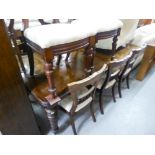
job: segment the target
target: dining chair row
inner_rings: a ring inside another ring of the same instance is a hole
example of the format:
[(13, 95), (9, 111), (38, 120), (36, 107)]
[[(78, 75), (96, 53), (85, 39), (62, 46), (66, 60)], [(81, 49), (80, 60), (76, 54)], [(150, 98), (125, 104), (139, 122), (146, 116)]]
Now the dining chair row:
[[(140, 48), (132, 51), (126, 56), (118, 61), (117, 59), (112, 61), (108, 64), (104, 64), (102, 68), (98, 71), (94, 72), (93, 74), (86, 78), (79, 81), (73, 82), (68, 84), (68, 87), (70, 94), (64, 98), (59, 102), (59, 106), (61, 110), (68, 114), (70, 119), (70, 123), (72, 127), (73, 132), (76, 136), (77, 132), (75, 126), (74, 117), (78, 112), (89, 105), (91, 114), (94, 122), (96, 122), (96, 120), (94, 112), (93, 107), (95, 103), (94, 101), (97, 93), (99, 92), (99, 107), (102, 115), (104, 113), (103, 108), (103, 98), (104, 90), (110, 89), (111, 87), (112, 91), (112, 95), (114, 102), (116, 102), (115, 93), (115, 88), (118, 84), (119, 96), (122, 97), (121, 92), (121, 85), (124, 79), (127, 79), (127, 85), (129, 89), (129, 77), (132, 70), (133, 65), (136, 60), (142, 49)], [(98, 90), (100, 91), (95, 91)]]

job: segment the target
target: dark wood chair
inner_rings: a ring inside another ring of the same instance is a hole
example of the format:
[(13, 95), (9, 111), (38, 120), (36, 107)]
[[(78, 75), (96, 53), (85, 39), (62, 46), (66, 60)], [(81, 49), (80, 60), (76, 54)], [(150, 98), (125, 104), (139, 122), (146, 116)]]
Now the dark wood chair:
[(74, 117), (76, 113), (77, 115), (77, 113), (88, 105), (90, 106), (90, 111), (94, 122), (96, 122), (96, 120), (93, 109), (93, 103), (95, 95), (96, 88), (100, 80), (103, 73), (105, 72), (106, 68), (107, 65), (103, 65), (103, 67), (98, 71), (94, 73), (90, 76), (82, 80), (68, 84), (68, 88), (70, 93), (70, 95), (69, 95), (63, 99), (61, 101), (59, 105), (61, 109), (69, 115), (70, 119), (70, 123), (72, 126), (73, 131), (76, 136), (77, 133), (75, 128)]
[(103, 75), (101, 80), (100, 81), (97, 87), (97, 88), (99, 91), (99, 104), (100, 110), (102, 114), (104, 113), (103, 108), (103, 91), (108, 89), (112, 88), (112, 93), (113, 101), (116, 102), (115, 93), (115, 87), (118, 80), (118, 77), (121, 72), (124, 68), (127, 62), (131, 56), (132, 53), (130, 53), (130, 54), (123, 58), (123, 59), (111, 61), (108, 65), (108, 68), (106, 74), (107, 75)]
[[(26, 68), (25, 70), (24, 64), (22, 59), (22, 55), (25, 54), (27, 54), (28, 55), (29, 63), (33, 63), (32, 60), (33, 62), (32, 54), (28, 52), (29, 50), (29, 48), (26, 43), (23, 33), (25, 29), (29, 27), (29, 19), (21, 19), (21, 20), (17, 22), (13, 19), (9, 19), (11, 20), (6, 21), (7, 26), (8, 24), (8, 30), (9, 36), (11, 40), (12, 44), (13, 49), (14, 47), (15, 53), (16, 54), (19, 61), (19, 63), (23, 72), (26, 73)], [(47, 24), (36, 20), (35, 23), (36, 25)], [(8, 22), (10, 23), (7, 24), (7, 22)]]
[[(27, 46), (26, 41), (24, 36), (24, 32), (28, 27), (32, 27), (42, 25), (51, 24), (51, 22), (46, 21), (43, 19), (29, 20), (31, 19), (22, 19), (18, 21), (15, 20), (15, 19), (11, 19), (5, 22), (8, 26), (8, 32), (13, 46), (15, 50), (15, 54), (17, 55), (19, 62), (20, 65), (23, 72), (26, 73), (26, 72), (22, 58), (23, 53), (24, 54), (28, 55), (29, 62), (30, 66), (30, 75), (33, 75), (34, 65), (33, 67), (34, 61), (33, 54), (31, 50), (28, 48), (31, 48)], [(55, 19), (53, 19), (52, 23), (58, 23), (59, 21)], [(8, 21), (8, 25), (7, 23)]]
[(23, 72), (26, 73), (26, 72), (22, 58), (21, 54), (21, 50), (20, 49), (21, 43), (19, 44), (18, 38), (15, 32), (13, 26), (14, 28), (14, 19), (10, 19), (10, 22), (8, 26), (8, 31), (9, 37), (11, 41), (13, 49), (14, 49), (15, 53), (16, 54), (20, 65)]
[(133, 48), (132, 54), (123, 70), (119, 76), (118, 79), (118, 90), (120, 99), (122, 96), (122, 94), (121, 87), (122, 89), (121, 85), (122, 87), (122, 82), (126, 80), (127, 88), (129, 89), (130, 87), (129, 82), (130, 74), (133, 68), (134, 64), (137, 59), (139, 55), (145, 47), (140, 48), (134, 49)]

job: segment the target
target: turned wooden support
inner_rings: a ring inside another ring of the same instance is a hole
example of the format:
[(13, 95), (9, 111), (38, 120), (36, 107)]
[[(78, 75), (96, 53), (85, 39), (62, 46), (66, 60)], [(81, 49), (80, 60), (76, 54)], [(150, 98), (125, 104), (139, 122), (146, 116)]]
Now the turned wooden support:
[(49, 108), (44, 108), (46, 112), (50, 125), (53, 132), (56, 133), (57, 132), (59, 128), (58, 125), (57, 112), (57, 108), (55, 107), (56, 108), (52, 108), (52, 110)]
[(94, 67), (94, 60), (95, 48), (96, 40), (95, 36), (93, 36), (89, 38), (89, 45), (86, 49), (85, 54), (85, 71), (87, 76), (90, 76), (88, 75), (92, 74)]
[(117, 34), (113, 37), (112, 48), (112, 55), (111, 60), (114, 60), (115, 58), (116, 51), (117, 45), (118, 37), (120, 34), (121, 29), (118, 29)]
[(56, 90), (54, 82), (53, 71), (53, 65), (51, 61), (51, 63), (47, 63), (46, 61), (45, 66), (45, 71), (48, 82), (49, 88), (48, 90), (51, 95), (52, 93), (53, 98), (57, 97), (56, 96)]
[(14, 32), (14, 19), (10, 19), (10, 23), (8, 27), (8, 32), (11, 39), (12, 40), (15, 51), (15, 53), (16, 53), (21, 67), (22, 71), (26, 74), (26, 69), (25, 69), (21, 54), (20, 50), (16, 42), (16, 38), (17, 40), (16, 35)]
[(56, 89), (54, 81), (54, 77), (53, 72), (54, 72), (53, 68), (53, 64), (54, 54), (49, 50), (45, 50), (44, 54), (45, 64), (45, 72), (48, 82), (49, 87), (48, 92), (49, 90), (49, 95), (46, 97), (47, 103), (48, 106), (44, 106), (44, 108), (46, 112), (48, 118), (51, 126), (51, 130), (52, 129), (54, 133), (56, 133), (58, 129), (57, 114), (57, 105), (60, 100), (61, 99), (57, 96)]

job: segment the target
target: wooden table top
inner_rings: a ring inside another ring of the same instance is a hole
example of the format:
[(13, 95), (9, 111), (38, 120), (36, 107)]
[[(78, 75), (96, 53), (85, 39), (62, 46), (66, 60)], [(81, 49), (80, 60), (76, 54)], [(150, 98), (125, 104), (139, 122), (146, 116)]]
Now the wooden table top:
[[(85, 78), (84, 67), (84, 56), (83, 51), (74, 52), (71, 54), (69, 59), (67, 63), (63, 60), (61, 60), (61, 62), (59, 66), (57, 66), (55, 65), (54, 75), (55, 79), (55, 84), (57, 92), (58, 95), (60, 96), (66, 92), (68, 91), (67, 84), (72, 82), (75, 81)], [(38, 80), (40, 84), (36, 84), (38, 85), (33, 89), (32, 94), (38, 98), (38, 97), (42, 100), (44, 101), (46, 96), (50, 95), (49, 94), (48, 89), (48, 84), (46, 78), (45, 78), (44, 83), (42, 79)], [(94, 71), (96, 71), (100, 69), (103, 65), (104, 64), (108, 64), (110, 61), (110, 56), (107, 56), (102, 53), (96, 52), (94, 60)], [(132, 49), (136, 48), (135, 46), (131, 46), (131, 45), (119, 51), (116, 55), (116, 59), (120, 59), (122, 58), (131, 52)], [(36, 80), (37, 82), (37, 77)]]

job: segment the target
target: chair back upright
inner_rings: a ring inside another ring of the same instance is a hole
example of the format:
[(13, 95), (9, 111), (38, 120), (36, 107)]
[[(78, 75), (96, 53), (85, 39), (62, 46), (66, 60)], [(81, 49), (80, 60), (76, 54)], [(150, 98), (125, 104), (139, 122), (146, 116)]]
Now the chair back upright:
[(133, 49), (131, 53), (132, 53), (132, 54), (124, 68), (120, 75), (120, 78), (124, 78), (123, 79), (127, 77), (132, 70), (135, 62), (139, 56), (141, 52), (142, 54), (142, 50), (146, 49), (145, 48), (145, 46), (137, 49)]
[(112, 87), (117, 81), (118, 79), (118, 77), (123, 71), (128, 61), (131, 57), (132, 56), (132, 52), (130, 52), (127, 56), (122, 59), (118, 60), (111, 61), (108, 66), (108, 68), (105, 80), (101, 88), (102, 89), (100, 90), (105, 89)]
[[(102, 68), (98, 71), (93, 73), (93, 74), (86, 78), (82, 80), (68, 84), (69, 91), (70, 91), (73, 102), (72, 107), (70, 111), (72, 114), (77, 111), (76, 110), (78, 106), (86, 103), (86, 101), (88, 105), (89, 103), (93, 102), (95, 95), (96, 88), (103, 74), (106, 70), (107, 66), (105, 63)], [(84, 89), (84, 88), (88, 90), (83, 93), (80, 92)]]

